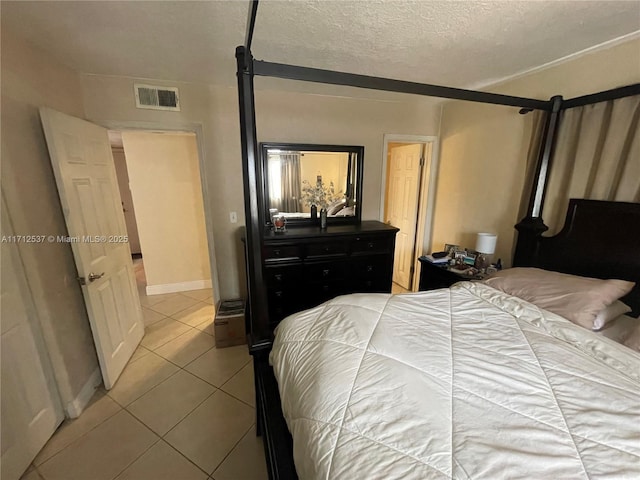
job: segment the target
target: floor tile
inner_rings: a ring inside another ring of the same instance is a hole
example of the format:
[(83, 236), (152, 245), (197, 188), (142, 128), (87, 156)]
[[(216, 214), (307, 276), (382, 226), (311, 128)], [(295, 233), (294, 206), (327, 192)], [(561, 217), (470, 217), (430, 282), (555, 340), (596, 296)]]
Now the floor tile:
[(213, 296), (210, 296), (202, 300), (204, 302), (210, 304), (214, 304)]
[(249, 362), (243, 368), (221, 387), (222, 390), (252, 406), (255, 407), (255, 389), (253, 363)]
[(151, 351), (141, 345), (139, 345), (133, 354), (129, 361), (129, 363), (131, 363), (138, 360), (151, 353)]
[(214, 323), (215, 319), (214, 318), (210, 318), (210, 319), (203, 323), (195, 326), (195, 328), (206, 333), (211, 336), (215, 336)]
[(155, 295), (146, 295), (145, 290), (146, 292), (146, 286), (141, 289), (143, 293), (140, 297), (140, 301), (142, 306), (149, 307), (160, 303), (167, 300), (174, 298), (179, 295), (176, 293), (163, 294)]
[(143, 318), (145, 326), (149, 326), (166, 317), (166, 316), (154, 311), (147, 307), (143, 306), (142, 308)]
[(164, 435), (181, 420), (215, 391), (213, 386), (182, 370), (158, 385), (128, 406), (127, 410), (155, 432), (160, 435)]
[(171, 316), (171, 318), (194, 327), (210, 320), (214, 318), (215, 312), (214, 306), (203, 302), (198, 302), (198, 303)]
[(165, 442), (161, 440), (146, 452), (114, 480), (206, 480), (208, 475), (201, 470)]
[(188, 331), (155, 350), (157, 354), (177, 365), (183, 367), (197, 358), (210, 349), (215, 347), (215, 341), (211, 336), (199, 330), (192, 329)]
[(156, 442), (159, 438), (131, 415), (123, 410), (107, 420), (84, 436), (77, 440), (62, 451), (38, 467), (41, 474), (45, 480), (111, 480)]
[(178, 294), (173, 297), (149, 306), (149, 308), (163, 315), (170, 316), (192, 306), (198, 302), (197, 300)]
[(205, 471), (210, 474), (214, 471), (236, 444), (245, 434), (254, 422), (255, 410), (225, 393), (218, 390), (176, 426), (165, 436), (165, 440)]
[(40, 465), (51, 457), (100, 424), (120, 411), (123, 408), (108, 396), (101, 390), (97, 390), (90, 402), (78, 418), (71, 420), (65, 420), (40, 452), (39, 452), (34, 461), (35, 465)]
[(125, 406), (132, 402), (169, 377), (179, 370), (179, 368), (156, 354), (151, 353), (136, 361), (129, 364), (124, 370), (114, 387), (108, 393), (109, 396), (121, 405)]
[(210, 289), (205, 289), (179, 292), (182, 293), (180, 294), (200, 301), (204, 301), (207, 298), (212, 296), (212, 289), (208, 288)]
[(256, 436), (255, 425), (250, 430), (215, 471), (211, 478), (218, 480), (268, 480), (268, 476), (264, 452), (264, 447), (262, 438)]
[(167, 317), (145, 328), (145, 335), (141, 341), (141, 345), (151, 350), (154, 350), (182, 334), (191, 329), (188, 325), (182, 323)]
[(215, 386), (220, 387), (250, 361), (251, 358), (246, 345), (218, 349), (214, 348), (208, 351), (186, 366), (185, 369), (190, 372)]

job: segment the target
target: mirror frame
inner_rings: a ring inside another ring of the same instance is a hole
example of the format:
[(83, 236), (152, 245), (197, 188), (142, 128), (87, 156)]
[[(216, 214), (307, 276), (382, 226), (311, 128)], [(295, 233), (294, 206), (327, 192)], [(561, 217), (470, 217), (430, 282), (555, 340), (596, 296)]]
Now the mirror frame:
[[(268, 149), (274, 149), (300, 151), (333, 152), (357, 153), (356, 168), (356, 177), (354, 183), (356, 190), (356, 194), (355, 199), (357, 207), (355, 211), (355, 215), (351, 217), (328, 217), (327, 220), (328, 225), (352, 224), (361, 224), (362, 203), (362, 199), (364, 146), (344, 145), (305, 144), (273, 142), (260, 142), (261, 160), (261, 182), (262, 190), (260, 210), (260, 214), (263, 219), (263, 225), (271, 228), (271, 223), (268, 212), (268, 202), (269, 196), (268, 183)], [(297, 226), (310, 226), (315, 224), (313, 220), (309, 218), (292, 218), (287, 220), (287, 225), (294, 227)], [(319, 225), (319, 218), (315, 223)]]

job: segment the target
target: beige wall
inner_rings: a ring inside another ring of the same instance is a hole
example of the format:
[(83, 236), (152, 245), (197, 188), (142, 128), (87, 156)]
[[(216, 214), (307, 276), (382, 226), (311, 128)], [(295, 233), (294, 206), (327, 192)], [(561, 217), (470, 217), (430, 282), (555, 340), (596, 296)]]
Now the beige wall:
[[(533, 115), (519, 115), (517, 108), (495, 106), (456, 101), (445, 103), (442, 116), (440, 169), (437, 191), (432, 248), (439, 251), (445, 243), (455, 243), (474, 248), (476, 232), (491, 231), (499, 234), (495, 258), (501, 257), (506, 265), (510, 266), (516, 232), (512, 226), (519, 221), (518, 212), (521, 192), (523, 187), (527, 152)], [(500, 93), (544, 99), (558, 94), (571, 98), (633, 83), (640, 82), (640, 39), (587, 55), (497, 86), (493, 90)]]
[(126, 156), (126, 162), (144, 263), (147, 287), (171, 285), (199, 281), (211, 282), (197, 146), (194, 134), (163, 134), (125, 131), (121, 133)]
[[(81, 118), (84, 114), (79, 75), (54, 61), (49, 56), (14, 37), (3, 23), (1, 56), (2, 82), (1, 90), (2, 116), (2, 173), (1, 182), (8, 210), (17, 235), (67, 235), (66, 229), (38, 112), (39, 106), (46, 106)], [(42, 326), (48, 352), (53, 364), (62, 402), (66, 404), (75, 398), (98, 366), (91, 332), (80, 288), (76, 279), (77, 272), (69, 243), (45, 243), (39, 244), (20, 244), (20, 252)]]
[[(185, 130), (185, 125), (198, 125), (202, 128), (203, 161), (207, 203), (215, 245), (215, 261), (219, 274), (220, 294), (222, 298), (233, 298), (244, 292), (244, 262), (238, 227), (244, 223), (244, 205), (237, 92), (236, 88), (150, 81), (145, 82), (161, 85), (178, 85), (181, 96), (181, 112), (167, 112), (136, 109), (133, 97), (133, 79), (84, 75), (82, 79), (86, 114), (88, 119), (99, 124), (112, 125), (116, 123), (133, 122), (140, 126), (161, 125)], [(378, 101), (367, 99), (342, 98), (258, 89), (256, 93), (258, 141), (365, 145), (364, 164), (363, 219), (379, 219), (383, 137), (385, 133), (424, 135), (437, 135), (440, 109), (431, 103), (408, 96), (406, 102)], [(238, 224), (231, 224), (228, 217), (231, 210), (238, 213)]]

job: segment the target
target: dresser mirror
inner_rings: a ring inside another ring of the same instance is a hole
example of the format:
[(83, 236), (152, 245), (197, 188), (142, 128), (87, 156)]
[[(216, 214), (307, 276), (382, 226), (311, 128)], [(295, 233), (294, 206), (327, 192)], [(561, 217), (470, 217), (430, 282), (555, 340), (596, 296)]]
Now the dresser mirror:
[[(361, 217), (362, 185), (362, 171), (364, 146), (347, 146), (304, 144), (262, 143), (261, 150), (263, 173), (263, 205), (266, 225), (271, 225), (271, 219), (277, 214), (280, 218), (285, 217), (287, 225), (306, 225), (318, 223), (321, 209), (327, 209), (327, 224), (351, 224), (360, 223)], [(316, 219), (312, 218), (313, 205), (317, 211)]]

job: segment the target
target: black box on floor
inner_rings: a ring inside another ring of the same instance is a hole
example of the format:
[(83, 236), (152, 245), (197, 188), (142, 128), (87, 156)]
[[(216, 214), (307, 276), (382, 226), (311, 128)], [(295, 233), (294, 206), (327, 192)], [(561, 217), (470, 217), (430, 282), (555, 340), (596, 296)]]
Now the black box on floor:
[(215, 343), (217, 348), (222, 348), (246, 343), (245, 316), (245, 304), (243, 299), (234, 299), (232, 300), (224, 300), (219, 303), (216, 312), (214, 327)]

